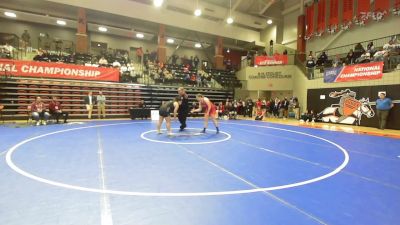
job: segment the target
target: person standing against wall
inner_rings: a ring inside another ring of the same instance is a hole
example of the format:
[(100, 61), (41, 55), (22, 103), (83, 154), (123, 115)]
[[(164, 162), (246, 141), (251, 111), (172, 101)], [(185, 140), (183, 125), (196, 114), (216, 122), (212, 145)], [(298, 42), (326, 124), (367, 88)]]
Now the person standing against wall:
[(93, 96), (92, 95), (92, 91), (89, 91), (87, 96), (84, 97), (84, 102), (86, 106), (86, 109), (88, 113), (88, 119), (91, 119), (93, 108), (94, 103), (95, 105), (95, 100)]
[(98, 119), (101, 119), (101, 115), (102, 116), (104, 120), (106, 117), (106, 108), (105, 110), (106, 104), (106, 99), (105, 95), (103, 95), (102, 91), (99, 91), (99, 94), (97, 96), (97, 103), (98, 115)]
[(387, 118), (389, 114), (390, 109), (393, 108), (394, 105), (391, 99), (386, 97), (386, 93), (385, 92), (381, 92), (380, 94), (379, 92), (379, 98), (376, 102), (377, 113), (379, 125), (378, 129), (382, 129), (382, 130), (386, 128)]
[(307, 70), (308, 78), (310, 80), (314, 79), (314, 68), (316, 64), (315, 63), (314, 59), (312, 55), (310, 55), (309, 54), (308, 59), (306, 62), (306, 66)]

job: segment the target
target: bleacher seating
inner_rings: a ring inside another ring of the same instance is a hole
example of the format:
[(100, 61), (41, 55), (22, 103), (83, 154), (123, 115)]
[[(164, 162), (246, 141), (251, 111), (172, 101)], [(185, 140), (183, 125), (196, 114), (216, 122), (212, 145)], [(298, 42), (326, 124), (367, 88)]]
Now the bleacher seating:
[[(83, 102), (83, 98), (89, 90), (93, 91), (95, 96), (100, 89), (107, 98), (107, 104), (106, 111), (109, 118), (129, 118), (129, 109), (137, 107), (142, 98), (148, 107), (157, 109), (163, 100), (168, 100), (177, 96), (177, 87), (152, 85), (148, 86), (136, 84), (84, 81), (49, 79), (25, 78), (12, 77), (0, 80), (0, 105), (4, 105), (3, 116), (6, 119), (24, 119), (28, 116), (27, 109), (36, 96), (40, 96), (46, 103), (50, 100), (52, 96), (57, 96), (65, 111), (69, 112), (72, 118), (86, 118), (86, 110)], [(201, 93), (207, 96), (212, 100), (216, 102), (224, 101), (227, 98), (233, 98), (233, 92), (229, 91), (207, 88), (188, 87), (187, 91), (190, 97), (190, 102), (195, 101), (195, 94)], [(94, 119), (97, 115), (97, 110), (94, 110)]]

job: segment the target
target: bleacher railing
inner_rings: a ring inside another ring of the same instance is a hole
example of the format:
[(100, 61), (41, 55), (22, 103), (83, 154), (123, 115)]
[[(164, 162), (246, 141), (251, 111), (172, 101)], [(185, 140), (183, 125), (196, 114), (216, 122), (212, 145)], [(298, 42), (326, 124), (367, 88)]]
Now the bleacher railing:
[(399, 37), (400, 37), (400, 33), (396, 35), (392, 35), (380, 38), (368, 40), (361, 42), (353, 43), (346, 45), (338, 47), (325, 49), (318, 51), (315, 52), (315, 56), (319, 56), (323, 51), (329, 56), (327, 57), (333, 57), (337, 55), (341, 56), (346, 54), (352, 49), (354, 50), (355, 45), (359, 43), (366, 49), (368, 44), (371, 42), (373, 43), (375, 49), (378, 49), (382, 47), (390, 41), (394, 36)]

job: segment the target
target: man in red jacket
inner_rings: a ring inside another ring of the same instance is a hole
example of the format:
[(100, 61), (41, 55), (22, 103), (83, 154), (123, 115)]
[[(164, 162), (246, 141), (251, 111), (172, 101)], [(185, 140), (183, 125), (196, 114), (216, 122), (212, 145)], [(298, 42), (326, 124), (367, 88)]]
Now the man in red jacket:
[(50, 116), (46, 109), (46, 107), (44, 103), (42, 102), (41, 97), (36, 97), (35, 101), (31, 104), (30, 109), (32, 113), (32, 117), (36, 122), (36, 126), (38, 126), (40, 125), (40, 121), (42, 120), (42, 124), (45, 125), (47, 124), (47, 121)]
[(63, 115), (64, 123), (67, 123), (68, 115), (70, 115), (66, 112), (62, 111), (62, 107), (60, 102), (58, 101), (56, 96), (53, 96), (52, 100), (49, 104), (49, 110), (51, 115), (55, 118), (57, 123), (59, 123), (59, 119), (61, 115), (62, 117)]

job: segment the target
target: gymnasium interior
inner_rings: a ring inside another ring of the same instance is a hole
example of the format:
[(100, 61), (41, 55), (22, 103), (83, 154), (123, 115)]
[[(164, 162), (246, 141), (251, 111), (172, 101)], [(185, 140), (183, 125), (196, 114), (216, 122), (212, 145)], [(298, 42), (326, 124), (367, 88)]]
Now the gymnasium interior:
[(397, 225), (400, 221), (400, 0), (83, 0), (0, 0), (0, 225), (321, 225)]

